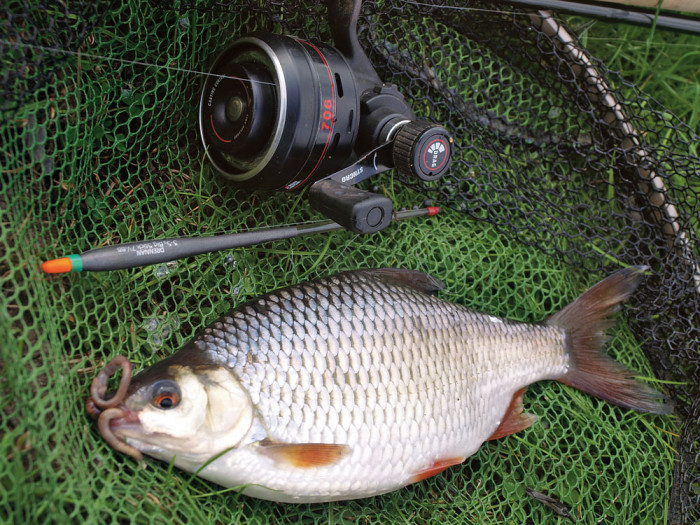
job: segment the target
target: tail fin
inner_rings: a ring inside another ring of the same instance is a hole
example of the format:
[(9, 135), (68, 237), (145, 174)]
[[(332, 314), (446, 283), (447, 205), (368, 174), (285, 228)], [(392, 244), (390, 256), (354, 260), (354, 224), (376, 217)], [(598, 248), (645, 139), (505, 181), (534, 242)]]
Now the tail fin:
[(632, 295), (638, 284), (641, 273), (646, 267), (630, 267), (614, 273), (585, 292), (573, 302), (547, 320), (547, 324), (558, 326), (564, 329), (570, 354), (571, 365), (569, 370), (559, 381), (614, 404), (641, 411), (659, 413), (668, 413), (672, 410), (669, 405), (662, 403), (663, 396), (650, 387), (633, 379), (634, 373), (605, 354), (602, 349), (606, 339), (605, 332), (613, 323), (612, 314), (618, 310), (620, 303)]

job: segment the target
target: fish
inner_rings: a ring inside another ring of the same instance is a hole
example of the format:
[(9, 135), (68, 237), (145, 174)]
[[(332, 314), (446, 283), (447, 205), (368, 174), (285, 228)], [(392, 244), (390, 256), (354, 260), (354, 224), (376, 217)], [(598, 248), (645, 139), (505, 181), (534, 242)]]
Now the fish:
[[(87, 406), (105, 440), (114, 448), (139, 460), (146, 454), (225, 487), (237, 487), (247, 496), (288, 503), (324, 502), (361, 498), (387, 493), (428, 478), (471, 457), (485, 442), (522, 431), (534, 424), (536, 417), (523, 411), (523, 395), (530, 384), (543, 380), (555, 380), (625, 408), (655, 413), (670, 413), (661, 393), (634, 378), (634, 373), (604, 353), (605, 334), (622, 302), (634, 293), (645, 268), (631, 266), (609, 276), (541, 323), (516, 322), (472, 310), (438, 297), (445, 284), (435, 278), (415, 270), (386, 268), (349, 271), (277, 290), (238, 306), (199, 333), (181, 349), (131, 377), (131, 363), (123, 356), (116, 356), (94, 380)], [(117, 394), (106, 394), (107, 380), (121, 368), (123, 372)]]

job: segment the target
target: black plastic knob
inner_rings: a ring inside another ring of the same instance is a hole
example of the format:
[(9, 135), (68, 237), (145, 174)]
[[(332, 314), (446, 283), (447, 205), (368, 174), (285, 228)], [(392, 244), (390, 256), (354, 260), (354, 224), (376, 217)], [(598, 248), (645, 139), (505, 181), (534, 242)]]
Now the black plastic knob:
[(312, 207), (350, 231), (362, 234), (376, 232), (388, 226), (392, 219), (393, 206), (391, 200), (387, 197), (361, 190), (355, 187), (346, 185), (331, 179), (324, 179), (313, 184), (309, 191), (309, 199)]
[(442, 176), (450, 166), (453, 154), (453, 139), (444, 127), (422, 120), (405, 123), (398, 131), (394, 140), (393, 153), (393, 160), (400, 173), (407, 176), (415, 176), (426, 181), (432, 181)]

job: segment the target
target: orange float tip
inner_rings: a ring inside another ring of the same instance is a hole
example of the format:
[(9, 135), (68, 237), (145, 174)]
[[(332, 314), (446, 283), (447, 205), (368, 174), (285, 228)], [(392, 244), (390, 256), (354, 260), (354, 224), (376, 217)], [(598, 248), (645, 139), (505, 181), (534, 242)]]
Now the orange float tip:
[(427, 215), (430, 217), (438, 214), (440, 210), (439, 207), (430, 206), (426, 208), (428, 212)]
[(66, 273), (74, 271), (82, 271), (82, 262), (79, 255), (69, 255), (69, 256), (47, 261), (42, 264), (42, 270), (46, 273)]

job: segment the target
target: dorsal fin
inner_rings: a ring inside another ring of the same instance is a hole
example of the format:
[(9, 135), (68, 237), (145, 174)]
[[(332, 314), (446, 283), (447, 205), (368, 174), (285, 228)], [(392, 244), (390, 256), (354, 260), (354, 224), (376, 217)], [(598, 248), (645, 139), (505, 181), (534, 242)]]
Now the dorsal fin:
[(405, 286), (409, 287), (423, 293), (432, 294), (446, 287), (442, 281), (427, 274), (416, 270), (393, 268), (380, 268), (376, 269), (359, 270), (356, 272), (377, 278), (383, 281)]

